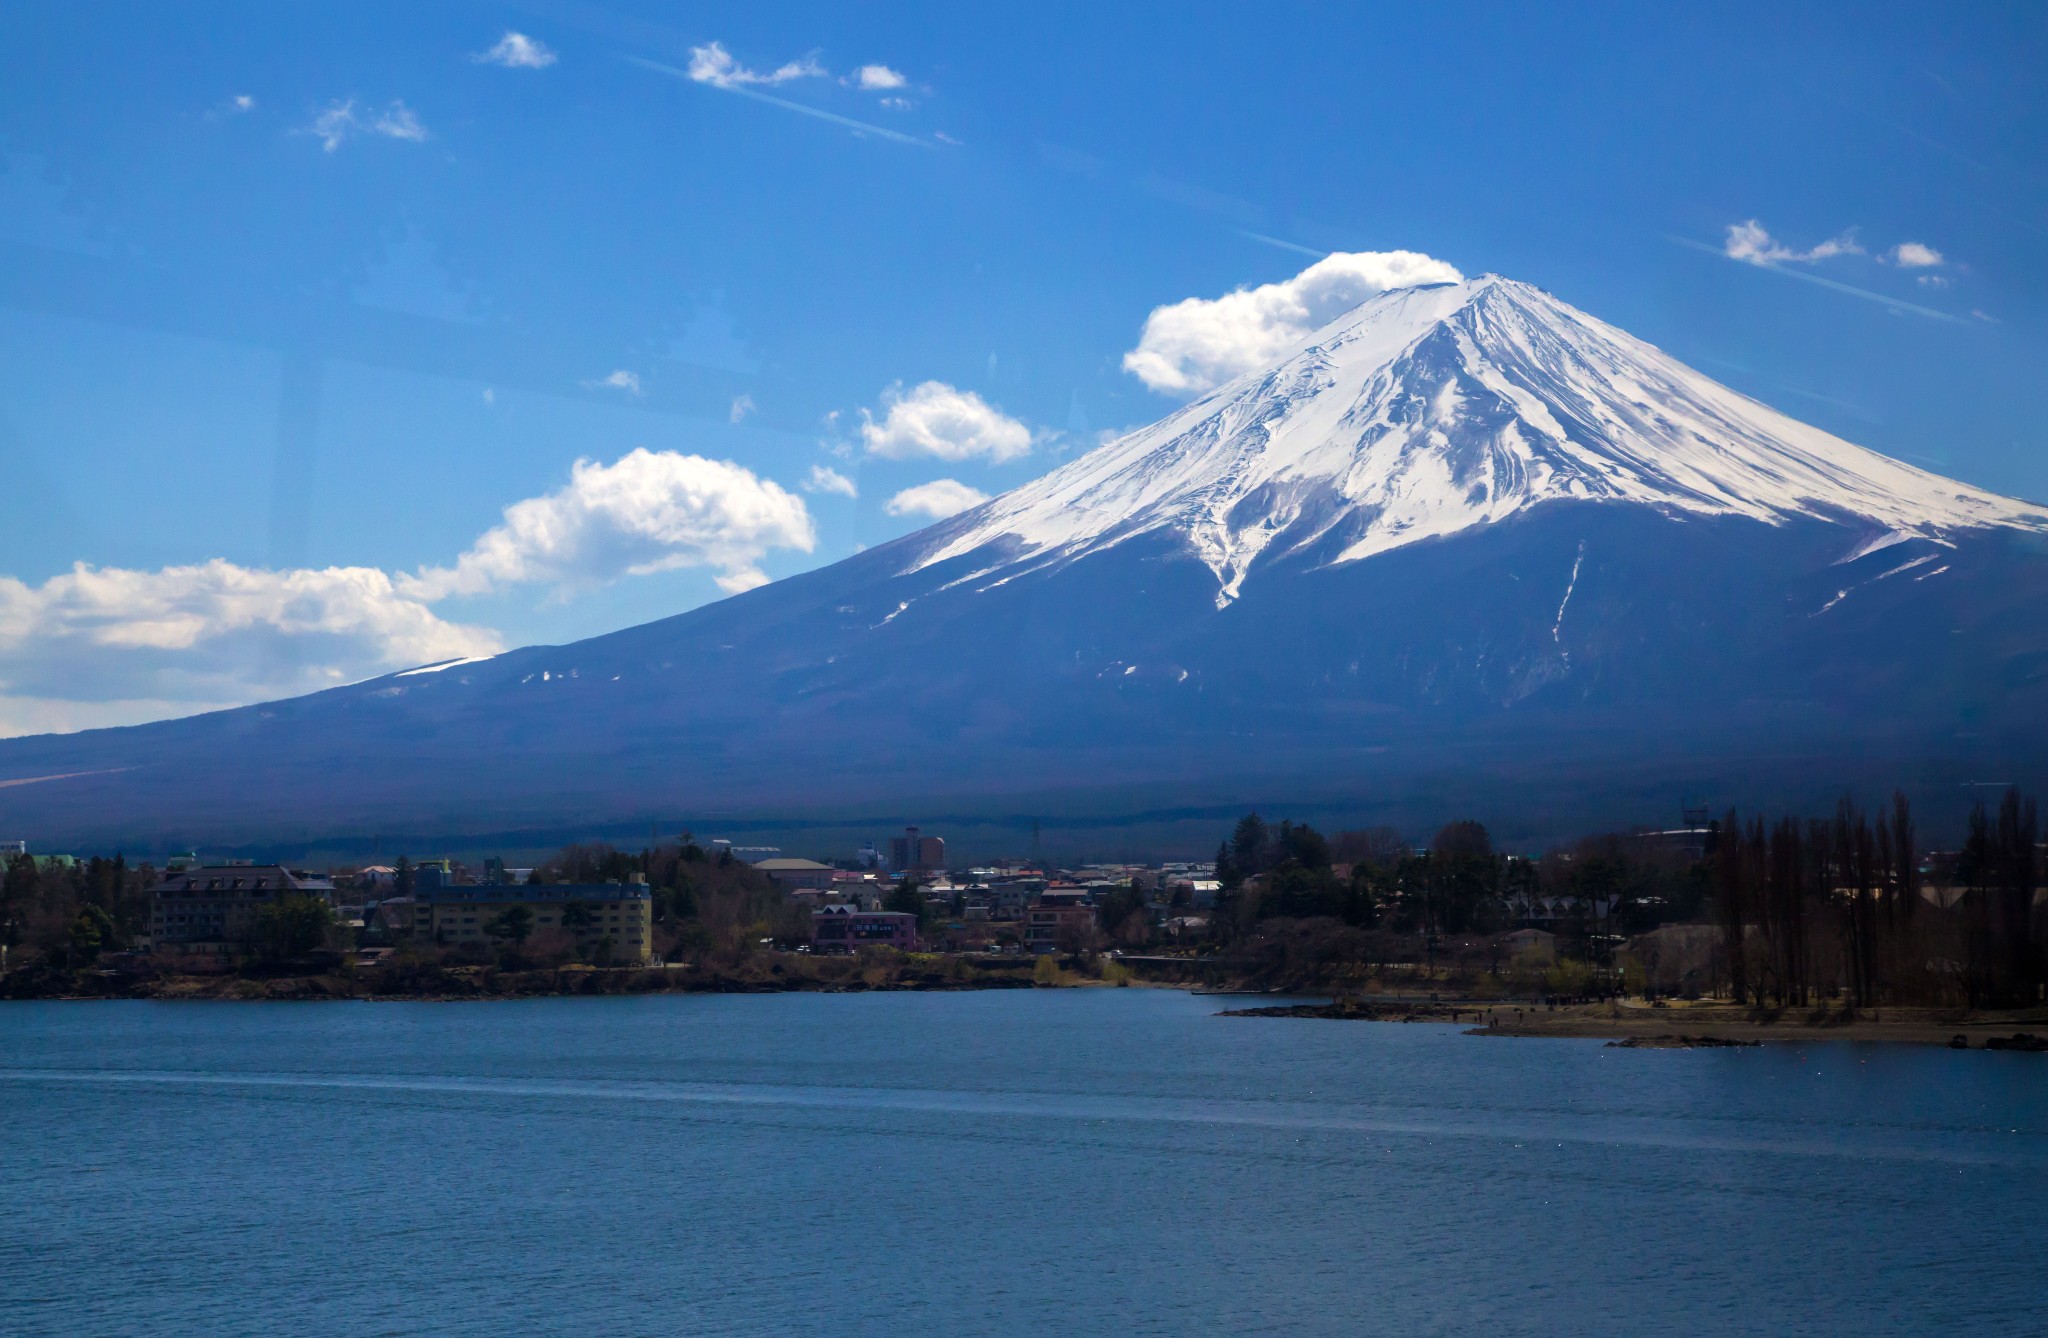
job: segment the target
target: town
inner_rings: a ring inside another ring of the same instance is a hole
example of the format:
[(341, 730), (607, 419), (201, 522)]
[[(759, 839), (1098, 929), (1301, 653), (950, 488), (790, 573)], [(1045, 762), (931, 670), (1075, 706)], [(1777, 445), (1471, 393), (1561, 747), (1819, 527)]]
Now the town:
[[(688, 837), (629, 856), (605, 847), (571, 847), (552, 865), (512, 868), (494, 857), (473, 865), (447, 858), (312, 871), (247, 859), (209, 860), (192, 851), (168, 856), (160, 866), (32, 853), (22, 841), (0, 851), (8, 867), (0, 955), (27, 945), (45, 961), (88, 963), (107, 971), (213, 973), (232, 971), (255, 957), (312, 964), (346, 954), (354, 967), (376, 966), (394, 954), (429, 950), (482, 960), (502, 949), (521, 961), (645, 968), (706, 945), (701, 914), (725, 891), (739, 894), (756, 917), (737, 929), (764, 948), (823, 954), (878, 948), (945, 953), (1086, 954), (1107, 938), (1136, 943), (1199, 938), (1220, 890), (1213, 863), (1087, 865), (1071, 870), (1025, 860), (949, 869), (944, 838), (911, 827), (879, 849), (872, 843), (837, 864), (787, 856), (778, 848)], [(144, 932), (124, 932), (111, 908), (115, 892), (89, 899), (67, 926), (32, 911), (45, 878), (107, 889), (139, 878), (147, 906)]]
[(752, 988), (904, 988), (1147, 982), (1340, 995), (1387, 994), (1442, 1000), (1715, 1000), (1755, 1008), (2016, 1008), (2042, 1001), (2040, 842), (2033, 802), (2011, 790), (1995, 810), (1979, 804), (1957, 849), (1924, 851), (1904, 797), (1872, 815), (1843, 803), (1831, 820), (1764, 820), (1688, 806), (1677, 826), (1594, 836), (1535, 857), (1499, 851), (1479, 822), (1450, 822), (1419, 846), (1384, 828), (1336, 832), (1245, 814), (1206, 860), (1061, 865), (1044, 859), (951, 860), (944, 836), (915, 827), (831, 860), (685, 833), (629, 852), (601, 842), (574, 845), (528, 867), (444, 857), (313, 870), (184, 852), (153, 863), (8, 850), (0, 897), (0, 994), (11, 996), (205, 990), (208, 977), (269, 998), (279, 989), (377, 994)]

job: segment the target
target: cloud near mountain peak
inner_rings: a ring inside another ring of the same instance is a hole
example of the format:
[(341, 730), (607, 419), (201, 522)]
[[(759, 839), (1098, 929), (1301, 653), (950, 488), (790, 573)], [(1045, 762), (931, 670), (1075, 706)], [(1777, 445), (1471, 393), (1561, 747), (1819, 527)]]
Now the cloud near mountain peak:
[(1155, 308), (1146, 319), (1138, 345), (1123, 356), (1122, 366), (1151, 389), (1167, 395), (1194, 397), (1266, 363), (1295, 342), (1366, 299), (1391, 289), (1462, 280), (1463, 276), (1453, 265), (1418, 252), (1398, 250), (1383, 252), (1338, 252), (1325, 257), (1288, 280), (1235, 290), (1217, 298), (1190, 298)]

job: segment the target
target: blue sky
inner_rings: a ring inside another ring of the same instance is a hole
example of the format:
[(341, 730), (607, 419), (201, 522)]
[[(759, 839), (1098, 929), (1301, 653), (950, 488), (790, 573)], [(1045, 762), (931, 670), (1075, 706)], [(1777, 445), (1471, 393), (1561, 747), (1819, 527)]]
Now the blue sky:
[(898, 535), (979, 494), (999, 492), (1181, 402), (1123, 368), (1155, 308), (1291, 279), (1326, 253), (1410, 252), (1531, 281), (1789, 413), (1864, 444), (1993, 489), (2048, 500), (2048, 99), (2048, 11), (2037, 5), (1413, 6), (703, 6), (624, 3), (77, 6), (18, 0), (0, 16), (0, 457), (10, 502), (0, 533), (0, 733), (118, 723), (306, 689), (449, 655), (584, 636), (680, 611)]

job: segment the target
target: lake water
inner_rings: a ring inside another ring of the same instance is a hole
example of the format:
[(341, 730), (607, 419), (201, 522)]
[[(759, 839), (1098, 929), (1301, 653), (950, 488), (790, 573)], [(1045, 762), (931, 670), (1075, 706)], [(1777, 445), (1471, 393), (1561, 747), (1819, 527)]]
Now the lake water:
[(1218, 999), (1135, 989), (936, 994), (649, 997), (450, 1004), (0, 1004), (0, 1332), (10, 1335), (839, 1334), (2025, 1334), (2048, 1332), (2048, 1056), (1843, 1045), (1686, 1052), (1611, 1050), (1596, 1042), (1465, 1037), (1455, 1027), (1214, 1017)]

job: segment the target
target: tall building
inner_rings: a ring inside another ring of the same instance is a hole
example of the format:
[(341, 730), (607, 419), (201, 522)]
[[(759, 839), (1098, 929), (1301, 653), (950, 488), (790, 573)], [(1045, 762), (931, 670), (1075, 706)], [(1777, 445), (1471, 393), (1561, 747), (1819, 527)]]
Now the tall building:
[(945, 845), (942, 838), (934, 836), (921, 836), (919, 827), (912, 826), (905, 829), (905, 836), (890, 839), (890, 867), (899, 873), (941, 870), (946, 867)]

